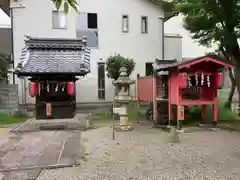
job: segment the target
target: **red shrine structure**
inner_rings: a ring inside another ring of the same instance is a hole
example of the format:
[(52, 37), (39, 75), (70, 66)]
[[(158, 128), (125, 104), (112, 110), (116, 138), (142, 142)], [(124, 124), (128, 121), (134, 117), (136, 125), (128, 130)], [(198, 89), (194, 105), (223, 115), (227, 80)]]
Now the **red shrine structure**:
[[(228, 63), (222, 59), (215, 55), (209, 55), (186, 61), (176, 62), (172, 62), (163, 65), (157, 61), (154, 66), (154, 76), (147, 76), (142, 78), (138, 78), (136, 82), (137, 90), (137, 102), (139, 106), (140, 101), (147, 101), (152, 102), (153, 106), (153, 119), (155, 123), (161, 116), (160, 110), (161, 110), (160, 104), (164, 101), (167, 105), (168, 117), (168, 125), (175, 125), (173, 119), (173, 112), (172, 107), (175, 106), (177, 110), (177, 114), (176, 118), (178, 126), (178, 128), (182, 129), (182, 123), (184, 119), (184, 107), (189, 106), (201, 106), (202, 123), (206, 123), (206, 108), (209, 104), (212, 108), (212, 125), (217, 125), (217, 89), (221, 87), (223, 81), (223, 77), (221, 72), (223, 68), (235, 68), (234, 65)], [(163, 62), (164, 60), (160, 61)]]

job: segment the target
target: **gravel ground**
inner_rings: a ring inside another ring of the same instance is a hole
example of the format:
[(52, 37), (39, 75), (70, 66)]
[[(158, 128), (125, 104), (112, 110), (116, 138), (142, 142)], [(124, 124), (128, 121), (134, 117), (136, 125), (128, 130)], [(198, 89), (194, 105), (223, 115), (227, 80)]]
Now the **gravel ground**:
[(194, 131), (191, 133), (180, 133), (180, 143), (172, 144), (166, 141), (168, 134), (160, 130), (152, 129), (148, 126), (138, 125), (133, 132), (116, 132), (116, 140), (112, 140), (112, 129), (109, 125), (97, 129), (85, 132), (82, 141), (85, 145), (86, 150), (82, 165), (80, 167), (49, 170), (42, 171), (37, 180), (113, 180), (177, 180), (227, 180), (240, 179), (240, 145), (239, 143), (240, 133), (220, 130), (212, 131)]

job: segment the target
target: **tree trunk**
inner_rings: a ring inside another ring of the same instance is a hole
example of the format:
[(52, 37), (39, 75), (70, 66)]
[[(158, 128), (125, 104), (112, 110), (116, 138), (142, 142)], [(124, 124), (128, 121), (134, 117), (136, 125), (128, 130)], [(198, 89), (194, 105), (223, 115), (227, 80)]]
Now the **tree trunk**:
[(231, 68), (228, 68), (228, 71), (231, 82), (231, 88), (229, 93), (228, 98), (225, 104), (225, 108), (226, 107), (229, 109), (231, 109), (232, 100), (235, 92), (236, 86), (236, 82), (235, 78), (233, 74), (233, 72)]
[[(240, 98), (240, 68), (238, 67), (236, 67), (236, 73), (235, 77), (236, 81), (235, 80), (237, 89), (238, 95), (238, 104), (239, 106)], [(240, 111), (238, 111), (238, 116), (240, 116)]]

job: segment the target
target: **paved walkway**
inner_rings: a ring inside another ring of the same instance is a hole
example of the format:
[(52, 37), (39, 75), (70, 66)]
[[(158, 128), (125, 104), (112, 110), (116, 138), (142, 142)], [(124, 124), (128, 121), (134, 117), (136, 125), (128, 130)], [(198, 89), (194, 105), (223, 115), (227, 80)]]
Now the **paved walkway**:
[(37, 180), (138, 180), (142, 179), (147, 180), (220, 180), (240, 180), (240, 146), (239, 141), (240, 137), (240, 133), (219, 130), (215, 131), (204, 131), (188, 133), (184, 133), (180, 135), (181, 142), (177, 144), (172, 144), (165, 141), (167, 137), (167, 133), (155, 129), (151, 129), (147, 126), (140, 126), (131, 132), (116, 132), (116, 140), (112, 140), (112, 127), (106, 126), (101, 128), (90, 131), (84, 133), (84, 140), (87, 151), (85, 152), (86, 159), (80, 167), (49, 170), (45, 170), (41, 172)]
[[(40, 170), (33, 167), (43, 167), (61, 165), (73, 165), (78, 163), (77, 161), (80, 155), (80, 131), (42, 131), (40, 132), (35, 132), (19, 134), (18, 135), (11, 133), (6, 132), (1, 134), (0, 141), (0, 179), (3, 180), (32, 180), (36, 179), (40, 172)], [(28, 169), (31, 168), (30, 170), (22, 170), (24, 169)], [(13, 170), (15, 171), (8, 171)]]

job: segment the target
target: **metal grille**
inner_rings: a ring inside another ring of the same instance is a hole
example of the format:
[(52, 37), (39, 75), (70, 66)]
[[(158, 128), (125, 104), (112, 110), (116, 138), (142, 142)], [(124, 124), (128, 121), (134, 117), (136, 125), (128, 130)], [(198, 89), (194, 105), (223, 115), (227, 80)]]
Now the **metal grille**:
[(105, 64), (103, 63), (98, 63), (98, 99), (101, 100), (105, 100)]

